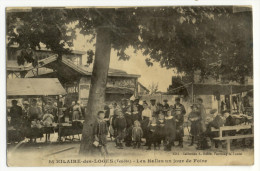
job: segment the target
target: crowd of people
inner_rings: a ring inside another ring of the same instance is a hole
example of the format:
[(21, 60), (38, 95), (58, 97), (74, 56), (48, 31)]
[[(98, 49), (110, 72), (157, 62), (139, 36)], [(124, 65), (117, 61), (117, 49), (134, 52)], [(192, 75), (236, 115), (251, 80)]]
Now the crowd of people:
[(15, 128), (19, 128), (24, 125), (25, 122), (29, 123), (33, 125), (40, 122), (43, 125), (50, 125), (57, 120), (58, 115), (57, 114), (57, 105), (53, 104), (50, 101), (46, 103), (43, 107), (44, 108), (39, 107), (39, 106), (36, 99), (32, 99), (30, 105), (28, 101), (23, 101), (22, 107), (18, 105), (18, 101), (16, 100), (12, 100), (12, 105), (8, 113), (9, 116), (11, 117), (10, 124), (12, 126)]
[[(180, 102), (180, 98), (176, 97), (174, 105), (169, 105), (166, 99), (163, 104), (157, 103), (155, 99), (151, 99), (149, 104), (144, 100), (141, 106), (138, 98), (133, 101), (123, 99), (121, 104), (113, 103), (112, 107), (105, 106), (105, 110), (98, 113), (98, 117), (95, 128), (103, 128), (100, 133), (100, 129), (96, 129), (94, 132), (96, 142), (99, 142), (99, 146), (106, 148), (106, 137), (108, 132), (115, 140), (115, 146), (119, 149), (123, 149), (123, 142), (126, 147), (140, 148), (142, 143), (147, 146), (147, 150), (151, 150), (152, 145), (155, 150), (160, 148), (163, 145), (165, 151), (171, 151), (172, 147), (176, 147), (183, 148), (184, 126), (184, 117), (186, 114), (186, 109)], [(202, 98), (197, 98), (195, 103), (191, 105), (191, 112), (187, 114), (188, 122), (190, 123), (189, 136), (191, 137), (189, 146), (197, 145), (196, 149), (200, 150), (204, 150), (211, 147), (211, 142), (214, 142), (213, 138), (217, 136), (216, 133), (211, 131), (211, 127), (218, 128), (225, 125), (230, 126), (236, 125), (235, 120), (230, 114), (225, 111), (218, 113), (216, 109), (210, 110), (210, 119), (208, 119)], [(215, 142), (215, 146), (217, 148), (219, 142)], [(178, 144), (174, 143), (178, 142)]]
[[(122, 149), (124, 141), (126, 147), (133, 146), (133, 148), (140, 148), (143, 139), (145, 142), (144, 146), (147, 146), (147, 150), (151, 150), (152, 144), (155, 149), (159, 149), (163, 145), (165, 151), (170, 151), (173, 146), (177, 146), (183, 149), (184, 125), (184, 116), (186, 113), (185, 107), (180, 103), (180, 99), (178, 96), (175, 100), (175, 104), (170, 106), (167, 100), (164, 100), (164, 104), (156, 103), (156, 99), (151, 99), (149, 105), (147, 101), (143, 101), (142, 106), (139, 102), (139, 98), (132, 101), (124, 99), (122, 100), (121, 104), (113, 103), (112, 107), (105, 106), (104, 112), (100, 111), (98, 115), (98, 120), (97, 125), (101, 124), (106, 128), (110, 135), (110, 136), (115, 138), (115, 143), (117, 148)], [(193, 137), (200, 135), (201, 133), (206, 131), (205, 124), (206, 113), (203, 104), (203, 100), (200, 98), (196, 100), (199, 102), (191, 107), (194, 109), (189, 118), (192, 123), (192, 132)], [(95, 140), (98, 141), (98, 136), (100, 136), (100, 131), (95, 131)], [(106, 146), (106, 141), (101, 140), (100, 145)], [(193, 138), (191, 144), (192, 146), (194, 143), (194, 138)], [(102, 132), (106, 135), (106, 130)], [(174, 143), (178, 140), (178, 144)], [(197, 117), (196, 120), (193, 115)], [(108, 126), (104, 126), (105, 123)]]
[[(197, 141), (197, 149), (201, 149), (201, 150), (209, 148), (208, 142), (208, 138), (213, 139), (215, 135), (210, 131), (212, 127), (218, 128), (224, 125), (231, 126), (236, 124), (233, 117), (225, 112), (225, 111), (220, 114), (216, 109), (211, 110), (210, 112), (212, 120), (210, 122), (207, 120), (206, 111), (201, 98), (197, 98), (195, 103), (191, 105), (191, 112), (186, 115), (186, 110), (179, 97), (176, 97), (174, 105), (169, 105), (167, 100), (165, 99), (162, 104), (155, 101), (155, 99), (151, 99), (149, 103), (144, 100), (141, 106), (139, 99), (131, 100), (124, 99), (119, 103), (113, 103), (110, 105), (105, 105), (104, 110), (98, 112), (97, 122), (94, 127), (95, 142), (106, 149), (107, 139), (107, 134), (109, 133), (110, 138), (115, 140), (115, 144), (117, 148), (121, 149), (125, 146), (135, 148), (139, 148), (143, 145), (147, 146), (147, 150), (151, 150), (152, 145), (155, 149), (159, 149), (162, 145), (166, 151), (171, 151), (172, 147), (178, 147), (183, 148), (184, 126), (184, 116), (187, 115), (188, 120), (190, 123), (189, 133), (191, 138), (190, 146), (193, 146)], [(43, 126), (51, 126), (53, 122), (58, 122), (58, 111), (57, 104), (50, 101), (40, 107), (39, 106), (36, 99), (32, 99), (30, 105), (27, 100), (23, 102), (23, 107), (18, 105), (16, 100), (12, 100), (12, 106), (8, 113), (11, 118), (10, 125), (17, 129), (21, 128), (21, 126), (35, 127), (40, 128)], [(76, 121), (84, 118), (84, 110), (78, 101), (74, 101), (67, 109), (62, 116), (63, 120), (67, 117), (72, 121)]]
[[(27, 100), (24, 100), (21, 106), (18, 105), (18, 101), (16, 100), (12, 100), (12, 105), (7, 113), (10, 118), (11, 118), (10, 122), (10, 126), (12, 126), (16, 128), (18, 128), (24, 124), (24, 122), (28, 122), (32, 124), (33, 125), (36, 123), (40, 123), (44, 126), (51, 126), (52, 123), (58, 123), (58, 110), (57, 103), (52, 101), (53, 100), (49, 100), (41, 105), (38, 104), (37, 99), (32, 99), (30, 104)], [(65, 118), (67, 117), (69, 121), (73, 121), (83, 119), (85, 111), (79, 101), (73, 101), (70, 107), (66, 108), (66, 110), (62, 111), (62, 112), (59, 117), (60, 117), (61, 122), (65, 122)]]

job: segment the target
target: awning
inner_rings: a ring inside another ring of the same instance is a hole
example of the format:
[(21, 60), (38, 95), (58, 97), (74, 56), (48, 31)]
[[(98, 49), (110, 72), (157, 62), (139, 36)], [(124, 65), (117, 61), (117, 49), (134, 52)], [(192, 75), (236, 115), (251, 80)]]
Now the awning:
[(182, 86), (169, 90), (169, 94), (180, 95), (184, 93), (192, 94), (192, 85), (193, 87), (193, 94), (196, 95), (214, 95), (218, 94), (223, 95), (227, 95), (240, 93), (248, 91), (253, 90), (253, 85), (249, 85), (223, 84), (190, 84), (192, 83)]
[(223, 95), (227, 95), (240, 93), (248, 91), (253, 89), (253, 85), (238, 85), (220, 84), (194, 84), (193, 87), (195, 96), (196, 95), (212, 95), (217, 93), (218, 94)]
[(57, 78), (19, 78), (15, 79), (7, 79), (7, 97), (11, 97), (30, 96), (45, 96), (62, 95), (66, 94), (66, 92), (64, 88), (62, 86)]
[(106, 93), (111, 94), (134, 94), (134, 91), (130, 89), (126, 88), (112, 87), (107, 87), (106, 89)]

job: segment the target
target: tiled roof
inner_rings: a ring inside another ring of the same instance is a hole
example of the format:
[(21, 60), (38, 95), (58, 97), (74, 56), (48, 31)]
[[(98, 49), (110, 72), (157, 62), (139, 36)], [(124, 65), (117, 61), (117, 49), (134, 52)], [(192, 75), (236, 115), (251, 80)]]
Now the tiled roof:
[[(74, 64), (71, 60), (63, 58), (62, 57), (61, 63), (70, 68), (83, 75), (92, 75), (92, 72), (93, 68), (91, 67), (81, 66)], [(41, 68), (47, 68), (56, 69), (49, 66), (52, 62), (57, 62), (58, 58), (58, 56), (57, 55), (53, 55), (49, 57), (41, 60), (39, 62), (39, 66), (38, 66), (40, 73), (39, 71), (39, 75), (44, 74), (45, 74), (46, 69), (39, 69)], [(12, 71), (29, 71), (33, 69), (34, 69), (32, 65), (33, 64), (26, 64), (22, 66), (19, 66), (16, 61), (7, 61), (7, 70)], [(133, 74), (129, 74), (126, 72), (122, 70), (110, 68), (109, 67), (108, 76), (123, 77), (132, 77), (137, 78), (141, 76), (139, 75)], [(52, 71), (48, 70), (48, 74), (49, 73)], [(30, 77), (33, 75), (29, 76)]]

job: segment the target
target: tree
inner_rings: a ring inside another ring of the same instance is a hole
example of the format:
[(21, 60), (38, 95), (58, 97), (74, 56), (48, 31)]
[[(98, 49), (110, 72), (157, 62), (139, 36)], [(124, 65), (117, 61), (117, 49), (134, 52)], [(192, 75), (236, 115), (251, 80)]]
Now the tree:
[[(68, 24), (74, 23), (75, 27), (80, 29), (82, 34), (93, 36), (91, 40), (96, 39), (96, 46), (89, 98), (82, 135), (82, 139), (80, 149), (80, 154), (89, 155), (93, 152), (93, 125), (95, 121), (95, 116), (98, 111), (103, 109), (102, 105), (104, 101), (106, 84), (109, 65), (111, 48), (116, 49), (119, 59), (124, 60), (129, 59), (129, 56), (125, 54), (125, 50), (130, 46), (137, 50), (142, 50), (144, 55), (150, 55), (146, 60), (148, 65), (152, 65), (152, 61), (159, 62), (162, 67), (175, 68), (179, 71), (191, 75), (197, 70), (201, 71), (201, 76), (204, 77), (213, 73), (206, 73), (210, 65), (208, 64), (210, 60), (216, 61), (219, 56), (222, 61), (224, 57), (219, 54), (223, 55), (228, 51), (224, 51), (229, 41), (220, 37), (218, 31), (220, 24), (216, 25), (216, 21), (230, 17), (232, 13), (232, 8), (228, 7), (137, 7), (131, 8), (84, 8), (72, 9), (64, 8), (60, 9), (50, 8), (32, 9), (31, 13), (16, 13), (8, 14), (7, 19), (7, 33), (9, 40), (9, 44), (18, 43), (22, 49), (27, 48), (35, 49), (40, 43), (44, 43), (48, 49), (49, 48), (61, 56), (68, 51), (67, 47), (70, 46), (74, 37), (73, 31), (69, 29)], [(245, 41), (241, 38), (241, 46), (244, 50), (243, 42)], [(215, 72), (221, 73), (217, 65)], [(227, 30), (225, 36), (231, 34)], [(238, 65), (235, 61), (234, 66)], [(238, 47), (232, 46), (236, 49)]]
[(7, 30), (8, 46), (18, 44), (18, 47), (21, 52), (18, 58), (18, 64), (23, 65), (25, 61), (32, 63), (36, 60), (33, 55), (33, 52), (38, 49), (41, 49), (41, 44), (46, 46), (47, 49), (51, 49), (55, 53), (56, 53), (61, 57), (65, 53), (70, 53), (69, 47), (73, 46), (73, 40), (75, 37), (75, 30), (71, 29), (68, 24), (72, 22), (68, 16), (67, 12), (63, 10), (54, 9), (46, 8), (32, 8), (30, 12), (21, 10), (21, 12), (7, 12), (7, 18), (6, 22)]
[(158, 82), (156, 83), (153, 82), (152, 84), (148, 86), (148, 88), (150, 92), (150, 94), (154, 94), (158, 92)]
[[(232, 7), (178, 7), (173, 10), (169, 8), (157, 8), (156, 17), (152, 17), (144, 24), (140, 37), (143, 39), (141, 45), (144, 50), (144, 55), (148, 55), (151, 57), (147, 59), (147, 63), (151, 66), (153, 61), (160, 62), (162, 67), (171, 68), (176, 68), (178, 72), (183, 73), (191, 77), (192, 81), (194, 80), (194, 71), (200, 71), (201, 79), (209, 77), (217, 78), (222, 76), (231, 81), (243, 82), (245, 76), (252, 76), (253, 67), (252, 66), (252, 13), (248, 12), (234, 13)], [(148, 17), (154, 15), (148, 12), (147, 12)]]

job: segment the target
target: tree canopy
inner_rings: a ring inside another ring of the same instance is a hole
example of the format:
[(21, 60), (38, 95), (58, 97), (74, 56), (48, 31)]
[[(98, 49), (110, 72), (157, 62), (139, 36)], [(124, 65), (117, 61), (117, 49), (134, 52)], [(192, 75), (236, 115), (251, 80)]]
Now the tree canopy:
[[(68, 53), (69, 47), (73, 45), (73, 39), (75, 39), (75, 28), (79, 28), (81, 33), (85, 35), (91, 35), (94, 41), (96, 34), (96, 29), (101, 27), (106, 28), (111, 31), (111, 47), (116, 50), (119, 59), (126, 60), (131, 57), (124, 52), (130, 45), (136, 50), (142, 50), (143, 54), (147, 56), (146, 61), (149, 66), (152, 66), (153, 62), (159, 62), (162, 67), (171, 68), (176, 68), (178, 72), (182, 72), (188, 75), (192, 75), (196, 71), (200, 71), (202, 79), (211, 76), (218, 78), (221, 74), (228, 80), (243, 82), (244, 76), (252, 76), (252, 16), (251, 12), (247, 12), (233, 13), (232, 7), (134, 7), (132, 8), (32, 8), (32, 12), (10, 12), (7, 16), (7, 27), (8, 45), (17, 43), (22, 50), (20, 61), (21, 64), (25, 60), (32, 62), (31, 58), (32, 54), (28, 53), (28, 49), (36, 50), (43, 43), (46, 47), (59, 54)], [(93, 58), (93, 52), (88, 52), (89, 56)], [(94, 60), (89, 59), (89, 64)]]

